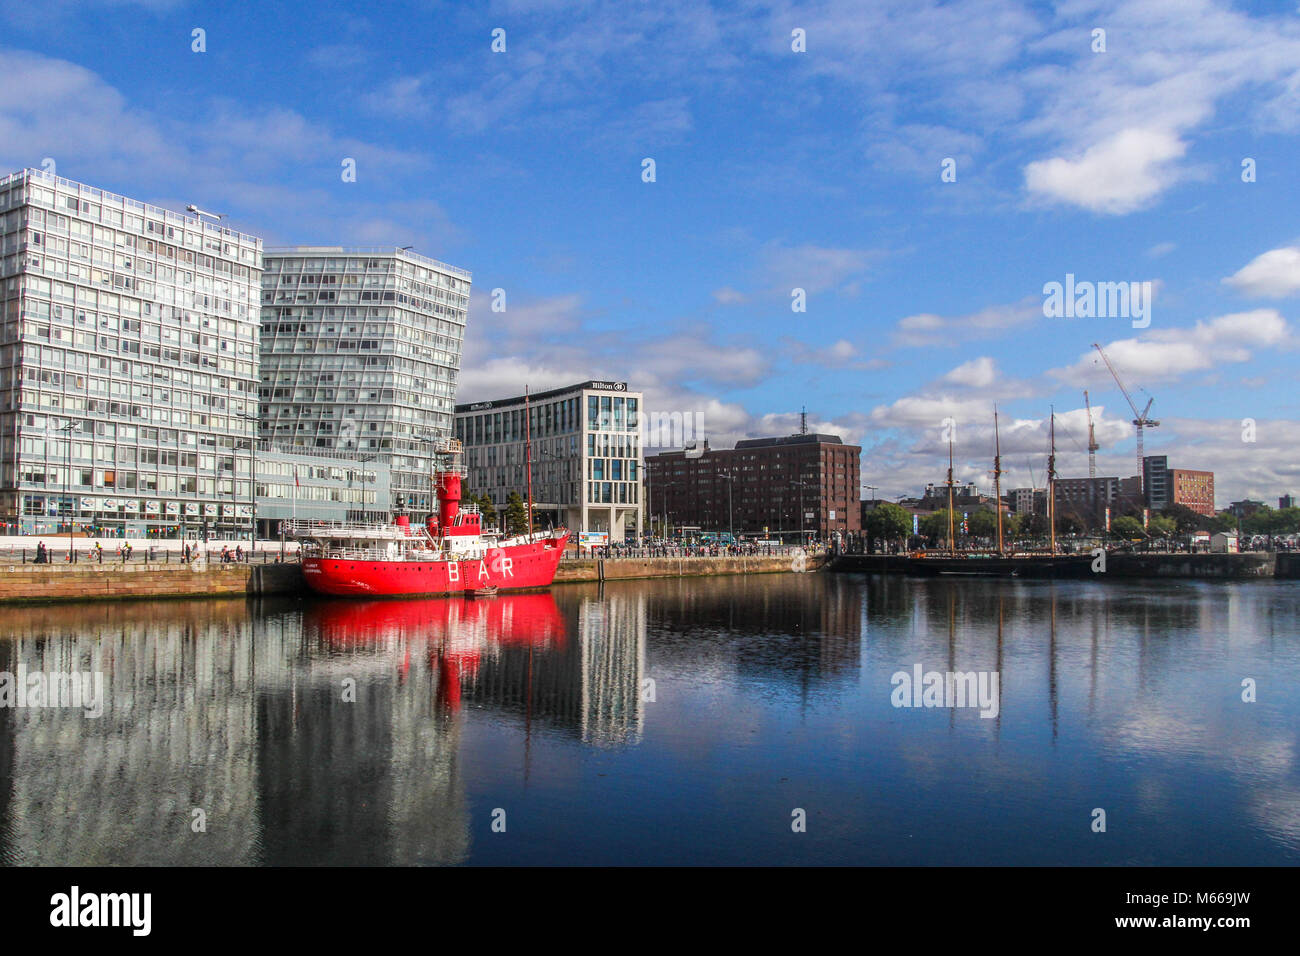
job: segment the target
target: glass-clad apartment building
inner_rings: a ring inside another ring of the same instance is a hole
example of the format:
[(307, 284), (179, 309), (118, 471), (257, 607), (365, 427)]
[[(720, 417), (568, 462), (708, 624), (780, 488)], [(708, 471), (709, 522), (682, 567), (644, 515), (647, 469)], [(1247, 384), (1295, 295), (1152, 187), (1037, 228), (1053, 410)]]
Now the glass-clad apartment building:
[(257, 425), (259, 299), (263, 250), (259, 238), (29, 168), (0, 178), (0, 521), (6, 534), (80, 532), (102, 535), (169, 536), (202, 529), (216, 536), (247, 536), (252, 526), (251, 464)]
[(489, 496), (498, 510), (503, 510), (509, 493), (527, 494), (527, 438), (532, 440), (532, 487), (535, 521), (567, 526), (572, 532), (605, 533), (611, 543), (638, 535), (642, 517), (641, 490), (643, 453), (641, 435), (641, 393), (628, 391), (626, 382), (591, 381), (534, 394), (527, 397), (528, 419), (524, 417), (526, 396), (456, 405), (456, 436), (465, 446), (468, 491)]
[(281, 448), (306, 448), (382, 456), (390, 463), (393, 505), (420, 513), (432, 510), (432, 440), (451, 437), (455, 394), (471, 284), (471, 273), (406, 250), (391, 248), (300, 247), (267, 251), (262, 282), (261, 339), (261, 437)]

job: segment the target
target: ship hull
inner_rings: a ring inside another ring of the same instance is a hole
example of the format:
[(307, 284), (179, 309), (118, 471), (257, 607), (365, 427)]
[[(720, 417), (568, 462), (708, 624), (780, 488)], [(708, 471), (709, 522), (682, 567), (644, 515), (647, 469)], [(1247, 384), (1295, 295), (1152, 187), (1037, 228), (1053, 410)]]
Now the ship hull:
[(307, 585), (321, 594), (360, 597), (407, 597), (461, 594), (494, 585), (503, 592), (545, 588), (552, 584), (567, 541), (566, 536), (490, 549), (483, 558), (457, 561), (381, 560), (359, 560), (307, 556), (303, 560), (303, 572)]
[(921, 575), (970, 576), (999, 576), (1037, 578), (1082, 578), (1091, 576), (1093, 560), (1092, 554), (1078, 555), (991, 557), (930, 556), (907, 558), (904, 563), (904, 572)]

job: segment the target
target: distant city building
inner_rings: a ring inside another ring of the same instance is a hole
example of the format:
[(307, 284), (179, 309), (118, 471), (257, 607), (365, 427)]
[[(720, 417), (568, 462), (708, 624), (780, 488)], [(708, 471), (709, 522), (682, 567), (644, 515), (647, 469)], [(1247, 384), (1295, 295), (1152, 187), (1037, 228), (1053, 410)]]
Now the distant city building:
[(697, 527), (704, 531), (727, 531), (734, 527), (736, 534), (762, 534), (798, 539), (800, 532), (824, 540), (837, 531), (844, 535), (861, 531), (859, 488), (860, 446), (844, 444), (838, 435), (801, 434), (786, 437), (742, 440), (732, 449), (705, 449), (701, 457), (688, 457), (685, 451), (664, 452), (646, 459), (648, 472), (647, 507), (656, 529)]
[(1171, 503), (1171, 491), (1167, 456), (1146, 456), (1143, 460), (1143, 486), (1145, 490), (1146, 504), (1152, 511), (1159, 511)]
[(465, 447), (468, 492), (488, 495), (501, 512), (511, 491), (527, 498), (528, 484), (526, 441), (532, 436), (532, 491), (535, 522), (563, 525), (576, 532), (607, 532), (612, 543), (639, 535), (642, 524), (642, 393), (628, 390), (626, 382), (591, 381), (528, 395), (529, 418), (526, 428), (524, 395), (455, 406), (455, 433)]
[(1018, 515), (1046, 514), (1046, 489), (1032, 488), (1016, 488), (1008, 491), (1006, 495), (1008, 504), (1013, 512)]
[(454, 401), (471, 284), (471, 273), (403, 249), (354, 249), (339, 247), (301, 247), (266, 251), (261, 300), (261, 437), (279, 447), (348, 451), (389, 457), (393, 502), (416, 514), (432, 510), (432, 440), (452, 436)]
[(186, 522), (222, 537), (251, 532), (253, 495), (250, 468), (256, 432), (259, 296), (263, 249), (259, 238), (31, 169), (0, 178), (0, 522), (9, 533), (33, 533), (38, 526), (106, 535), (175, 536)]
[(1201, 514), (1211, 516), (1215, 513), (1214, 502), (1214, 472), (1169, 468), (1167, 456), (1147, 456), (1143, 461), (1143, 475), (1147, 506), (1153, 511), (1160, 511), (1172, 504), (1181, 504)]
[(1061, 517), (1073, 516), (1089, 528), (1100, 528), (1105, 526), (1107, 508), (1112, 519), (1128, 512), (1140, 513), (1143, 506), (1140, 479), (1135, 476), (1130, 478), (1106, 477), (1084, 478), (1059, 478), (1054, 481), (1056, 514)]
[(1234, 517), (1241, 518), (1247, 518), (1266, 506), (1264, 502), (1250, 499), (1243, 499), (1243, 500), (1232, 502), (1227, 509)]
[(1296, 507), (1296, 498), (1292, 495), (1288, 494), (1279, 497), (1278, 510)]
[(1215, 514), (1214, 472), (1182, 469), (1174, 469), (1170, 472), (1173, 489), (1173, 503), (1181, 504), (1202, 515), (1211, 516)]

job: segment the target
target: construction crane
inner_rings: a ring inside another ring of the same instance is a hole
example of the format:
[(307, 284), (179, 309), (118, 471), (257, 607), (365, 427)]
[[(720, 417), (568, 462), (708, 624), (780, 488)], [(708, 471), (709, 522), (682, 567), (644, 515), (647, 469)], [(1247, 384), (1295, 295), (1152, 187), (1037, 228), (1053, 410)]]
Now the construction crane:
[(1096, 478), (1096, 452), (1099, 446), (1095, 438), (1094, 422), (1092, 417), (1088, 392), (1084, 390), (1085, 405), (1087, 413), (1088, 425), (1088, 443), (1087, 447), (1089, 455), (1089, 479)]
[(1093, 347), (1098, 351), (1102, 359), (1131, 408), (1135, 417), (1133, 421), (1136, 431), (1136, 449), (1139, 481), (1141, 490), (1145, 493), (1144, 470), (1144, 429), (1150, 427), (1156, 427), (1161, 423), (1157, 420), (1151, 419), (1148, 414), (1154, 399), (1150, 398), (1143, 410), (1139, 412), (1130, 394), (1099, 344), (1094, 343)]

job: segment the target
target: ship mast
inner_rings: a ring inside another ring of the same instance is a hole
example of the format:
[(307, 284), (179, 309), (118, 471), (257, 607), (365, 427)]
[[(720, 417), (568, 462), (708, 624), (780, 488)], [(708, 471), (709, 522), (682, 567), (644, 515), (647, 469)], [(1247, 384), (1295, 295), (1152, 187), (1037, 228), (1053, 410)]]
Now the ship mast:
[(533, 511), (532, 474), (530, 403), (528, 387), (526, 384), (525, 389), (525, 414), (527, 490), (527, 526), (529, 536), (534, 532)]
[(949, 435), (949, 464), (947, 472), (948, 507), (948, 550), (950, 554), (955, 553), (954, 532), (953, 470), (953, 439), (951, 429)]
[(998, 551), (999, 556), (1004, 556), (1003, 524), (1002, 507), (1000, 492), (1001, 463), (1000, 458), (1000, 442), (998, 428), (998, 417), (995, 405), (994, 409), (995, 425), (995, 451), (993, 476), (995, 489), (995, 507), (997, 518), (997, 529)]
[(1054, 555), (1056, 550), (1055, 529), (1054, 484), (1056, 475), (1055, 466), (1054, 417), (1054, 406), (1051, 412), (1049, 428), (1049, 434), (1050, 450), (1047, 462), (1047, 502), (1049, 526), (1050, 553)]

